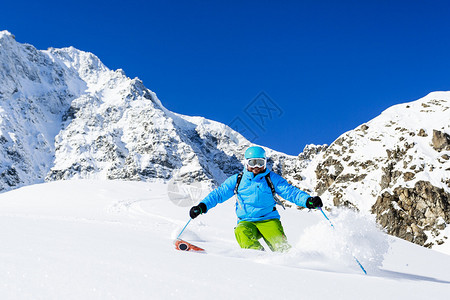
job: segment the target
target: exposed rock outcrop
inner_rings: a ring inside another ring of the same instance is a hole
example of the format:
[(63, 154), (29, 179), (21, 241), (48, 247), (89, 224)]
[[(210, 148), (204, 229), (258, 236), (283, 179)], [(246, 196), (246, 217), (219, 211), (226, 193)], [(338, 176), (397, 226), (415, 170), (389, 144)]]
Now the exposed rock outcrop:
[(439, 131), (440, 130), (433, 130), (432, 144), (434, 149), (439, 152), (443, 150), (450, 150), (450, 135), (447, 134), (447, 133)]
[(444, 191), (444, 189), (433, 186), (428, 182), (422, 181), (418, 181), (413, 188), (397, 187), (392, 194), (386, 191), (379, 196), (372, 208), (372, 212), (377, 215), (377, 221), (386, 229), (388, 233), (423, 246), (431, 247), (434, 243), (428, 240), (428, 236), (432, 237), (435, 244), (443, 244), (448, 238), (441, 235), (439, 231), (446, 228), (447, 224), (450, 224), (450, 194)]

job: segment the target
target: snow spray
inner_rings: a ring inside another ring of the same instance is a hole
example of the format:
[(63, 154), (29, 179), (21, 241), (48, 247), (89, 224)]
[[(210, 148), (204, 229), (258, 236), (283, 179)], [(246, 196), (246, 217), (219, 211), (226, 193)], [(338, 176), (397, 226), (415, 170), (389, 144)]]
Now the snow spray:
[[(367, 271), (365, 270), (363, 266), (360, 262), (356, 257), (356, 256), (352, 254), (352, 255), (356, 262), (365, 274), (367, 275)], [(319, 206), (318, 209), (329, 222), (332, 228), (335, 228), (333, 224), (329, 218), (327, 216)]]
[(372, 274), (381, 267), (386, 253), (389, 248), (388, 237), (379, 227), (372, 216), (364, 215), (349, 209), (342, 208), (332, 209), (331, 215), (333, 219), (333, 223), (327, 218), (328, 222), (322, 222), (305, 229), (295, 249), (299, 251), (304, 255), (309, 253), (308, 257), (313, 260), (317, 260), (326, 261), (331, 264), (345, 266), (349, 267), (354, 266), (355, 262), (351, 257), (358, 257), (359, 264), (364, 265), (365, 270), (370, 270)]

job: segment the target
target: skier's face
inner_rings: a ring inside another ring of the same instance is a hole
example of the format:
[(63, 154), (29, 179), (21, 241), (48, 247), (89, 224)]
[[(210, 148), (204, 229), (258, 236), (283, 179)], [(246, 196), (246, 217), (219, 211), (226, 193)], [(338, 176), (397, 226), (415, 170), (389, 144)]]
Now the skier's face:
[(262, 167), (253, 167), (253, 168), (249, 166), (247, 166), (247, 170), (251, 172), (255, 175), (257, 175), (264, 172), (265, 171), (265, 167), (264, 166)]

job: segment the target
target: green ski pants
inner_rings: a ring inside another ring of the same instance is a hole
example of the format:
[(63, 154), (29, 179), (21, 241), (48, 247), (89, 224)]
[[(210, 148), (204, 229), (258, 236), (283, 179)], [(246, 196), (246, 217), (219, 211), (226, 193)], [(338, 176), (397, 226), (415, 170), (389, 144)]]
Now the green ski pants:
[(237, 227), (235, 227), (235, 233), (236, 239), (241, 248), (260, 250), (264, 250), (264, 248), (258, 240), (262, 237), (272, 251), (283, 252), (289, 250), (291, 246), (288, 243), (281, 223), (279, 219), (269, 219), (271, 220), (258, 221), (254, 222), (242, 221), (238, 223)]

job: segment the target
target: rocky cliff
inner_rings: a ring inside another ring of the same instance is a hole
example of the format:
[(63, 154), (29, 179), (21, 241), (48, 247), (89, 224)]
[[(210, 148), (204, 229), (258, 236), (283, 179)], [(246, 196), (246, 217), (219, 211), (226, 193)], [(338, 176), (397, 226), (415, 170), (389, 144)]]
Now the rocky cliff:
[(328, 205), (352, 207), (365, 213), (373, 213), (380, 224), (391, 234), (416, 243), (430, 247), (442, 244), (449, 236), (447, 225), (450, 221), (449, 217), (450, 185), (449, 135), (450, 129), (450, 92), (436, 92), (414, 102), (397, 105), (386, 110), (378, 117), (339, 137), (309, 168), (310, 177), (313, 171), (317, 180), (313, 183), (317, 192), (328, 200)]

